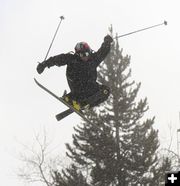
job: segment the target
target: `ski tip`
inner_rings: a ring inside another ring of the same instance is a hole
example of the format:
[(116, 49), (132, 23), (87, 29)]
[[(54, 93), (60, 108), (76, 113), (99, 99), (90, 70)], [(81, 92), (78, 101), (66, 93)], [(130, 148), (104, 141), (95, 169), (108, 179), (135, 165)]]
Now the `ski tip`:
[(36, 78), (33, 78), (35, 82), (37, 82)]
[(40, 83), (36, 80), (36, 79), (35, 77), (34, 80), (37, 85), (38, 84)]

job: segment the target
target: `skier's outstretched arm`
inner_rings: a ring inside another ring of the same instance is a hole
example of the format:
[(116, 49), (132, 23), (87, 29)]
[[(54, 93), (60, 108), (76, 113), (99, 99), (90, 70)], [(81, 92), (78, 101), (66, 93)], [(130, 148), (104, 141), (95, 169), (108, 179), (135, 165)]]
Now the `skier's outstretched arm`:
[(41, 74), (47, 66), (49, 68), (53, 66), (62, 66), (67, 64), (68, 62), (69, 61), (70, 61), (73, 55), (70, 53), (66, 53), (68, 54), (60, 54), (56, 56), (51, 57), (45, 61), (42, 62), (37, 65), (37, 69), (36, 67), (38, 73)]
[(107, 35), (104, 37), (104, 41), (98, 51), (94, 53), (97, 64), (98, 65), (104, 60), (110, 51), (111, 47), (111, 43), (113, 42), (113, 38), (109, 35)]

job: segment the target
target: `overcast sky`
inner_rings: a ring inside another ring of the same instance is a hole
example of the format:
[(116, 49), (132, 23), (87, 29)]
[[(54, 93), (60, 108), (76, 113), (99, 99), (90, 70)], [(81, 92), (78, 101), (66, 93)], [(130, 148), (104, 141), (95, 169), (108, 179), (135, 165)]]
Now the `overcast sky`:
[(95, 0), (88, 1), (78, 0), (74, 1), (66, 0), (0, 0), (0, 91), (0, 178), (2, 185), (11, 186), (20, 186), (25, 184), (15, 178), (16, 167), (21, 166), (16, 158), (16, 154), (20, 151), (18, 141), (29, 144), (33, 141), (34, 131), (39, 132), (45, 127), (58, 145), (60, 150), (64, 148), (64, 143), (70, 140), (73, 132), (73, 126), (80, 121), (79, 117), (74, 114), (60, 122), (57, 122), (54, 115), (67, 108), (36, 86), (33, 79), (35, 77), (46, 86), (61, 96), (63, 91), (68, 88), (65, 76), (65, 67), (46, 69), (42, 75), (38, 75), (36, 71), (37, 62), (43, 61), (59, 21), (59, 16), (64, 15), (65, 17), (60, 27), (59, 31), (49, 55), (49, 57), (60, 53), (72, 51), (76, 43), (80, 41), (84, 41), (88, 42), (92, 49), (97, 50), (100, 46), (104, 37), (108, 32), (108, 26), (113, 25), (114, 33), (123, 34), (146, 27), (161, 23), (167, 19), (168, 25), (155, 28), (119, 39), (120, 46), (123, 50), (124, 55), (129, 54), (131, 58), (132, 79), (143, 84), (138, 95), (142, 98), (147, 97), (150, 109), (148, 113), (148, 117), (156, 116), (154, 127), (159, 129), (159, 136), (163, 145), (169, 144), (170, 136), (169, 126), (172, 127), (174, 150), (176, 150), (176, 131), (180, 126), (179, 120), (180, 102), (180, 88), (179, 84), (180, 76), (179, 70), (180, 64), (180, 44), (179, 0), (110, 0), (103, 0), (99, 1)]

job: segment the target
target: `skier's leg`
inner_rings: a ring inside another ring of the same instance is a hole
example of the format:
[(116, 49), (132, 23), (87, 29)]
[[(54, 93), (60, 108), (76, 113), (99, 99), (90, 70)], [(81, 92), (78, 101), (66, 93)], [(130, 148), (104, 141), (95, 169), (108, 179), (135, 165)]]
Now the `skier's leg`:
[(99, 85), (99, 92), (98, 92), (95, 94), (97, 98), (96, 100), (95, 98), (91, 105), (91, 107), (96, 106), (102, 103), (106, 100), (107, 100), (110, 94), (110, 88), (107, 86), (103, 85)]
[(75, 109), (80, 110), (81, 110), (81, 108), (85, 105), (81, 105), (80, 103), (80, 99), (81, 100), (85, 98), (84, 90), (84, 87), (80, 87), (71, 81), (72, 80), (66, 79), (68, 80), (68, 84), (71, 91), (70, 93), (64, 95), (63, 97), (65, 101), (66, 101), (74, 107)]
[[(104, 85), (99, 85), (97, 82), (93, 83), (89, 83), (89, 85), (85, 85), (79, 84), (76, 87), (76, 83), (74, 83), (68, 80), (68, 83), (71, 90), (71, 92), (64, 97), (66, 98), (65, 100), (70, 102), (71, 105), (78, 110), (84, 109), (96, 106), (105, 101), (108, 97), (110, 93), (110, 88)], [(83, 86), (80, 86), (81, 85)]]
[(110, 92), (110, 88), (104, 85), (99, 85), (98, 91), (91, 96), (90, 96), (84, 100), (83, 99), (82, 104), (84, 101), (84, 105), (88, 105), (89, 103), (89, 107), (93, 107), (98, 105), (106, 100), (107, 100), (107, 99), (109, 96)]

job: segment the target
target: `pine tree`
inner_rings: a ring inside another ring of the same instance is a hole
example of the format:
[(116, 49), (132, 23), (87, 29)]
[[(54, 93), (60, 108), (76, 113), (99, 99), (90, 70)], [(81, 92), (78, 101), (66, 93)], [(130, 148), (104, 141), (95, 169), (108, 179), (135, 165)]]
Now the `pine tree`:
[(54, 186), (89, 186), (87, 182), (86, 183), (86, 179), (83, 175), (81, 171), (78, 171), (78, 169), (73, 163), (70, 168), (66, 168), (66, 171), (62, 170), (62, 173), (57, 172), (59, 171), (54, 171), (53, 174)]
[(78, 126), (75, 130), (76, 133), (73, 136), (73, 146), (67, 144), (68, 153), (67, 154), (79, 167), (88, 169), (90, 173), (88, 179), (87, 178), (89, 184), (95, 186), (126, 186), (149, 185), (157, 185), (164, 180), (164, 171), (170, 168), (170, 162), (167, 158), (163, 163), (159, 163), (157, 151), (159, 147), (158, 132), (157, 130), (153, 129), (155, 118), (143, 120), (144, 114), (148, 109), (147, 98), (137, 100), (137, 95), (140, 88), (141, 84), (130, 80), (131, 76), (130, 61), (130, 56), (122, 56), (123, 51), (119, 49), (119, 44), (117, 38), (113, 45), (110, 53), (100, 68), (98, 78), (101, 83), (109, 86), (111, 90), (111, 97), (97, 109), (90, 111), (86, 116), (104, 132), (97, 131), (94, 127), (87, 123)]

